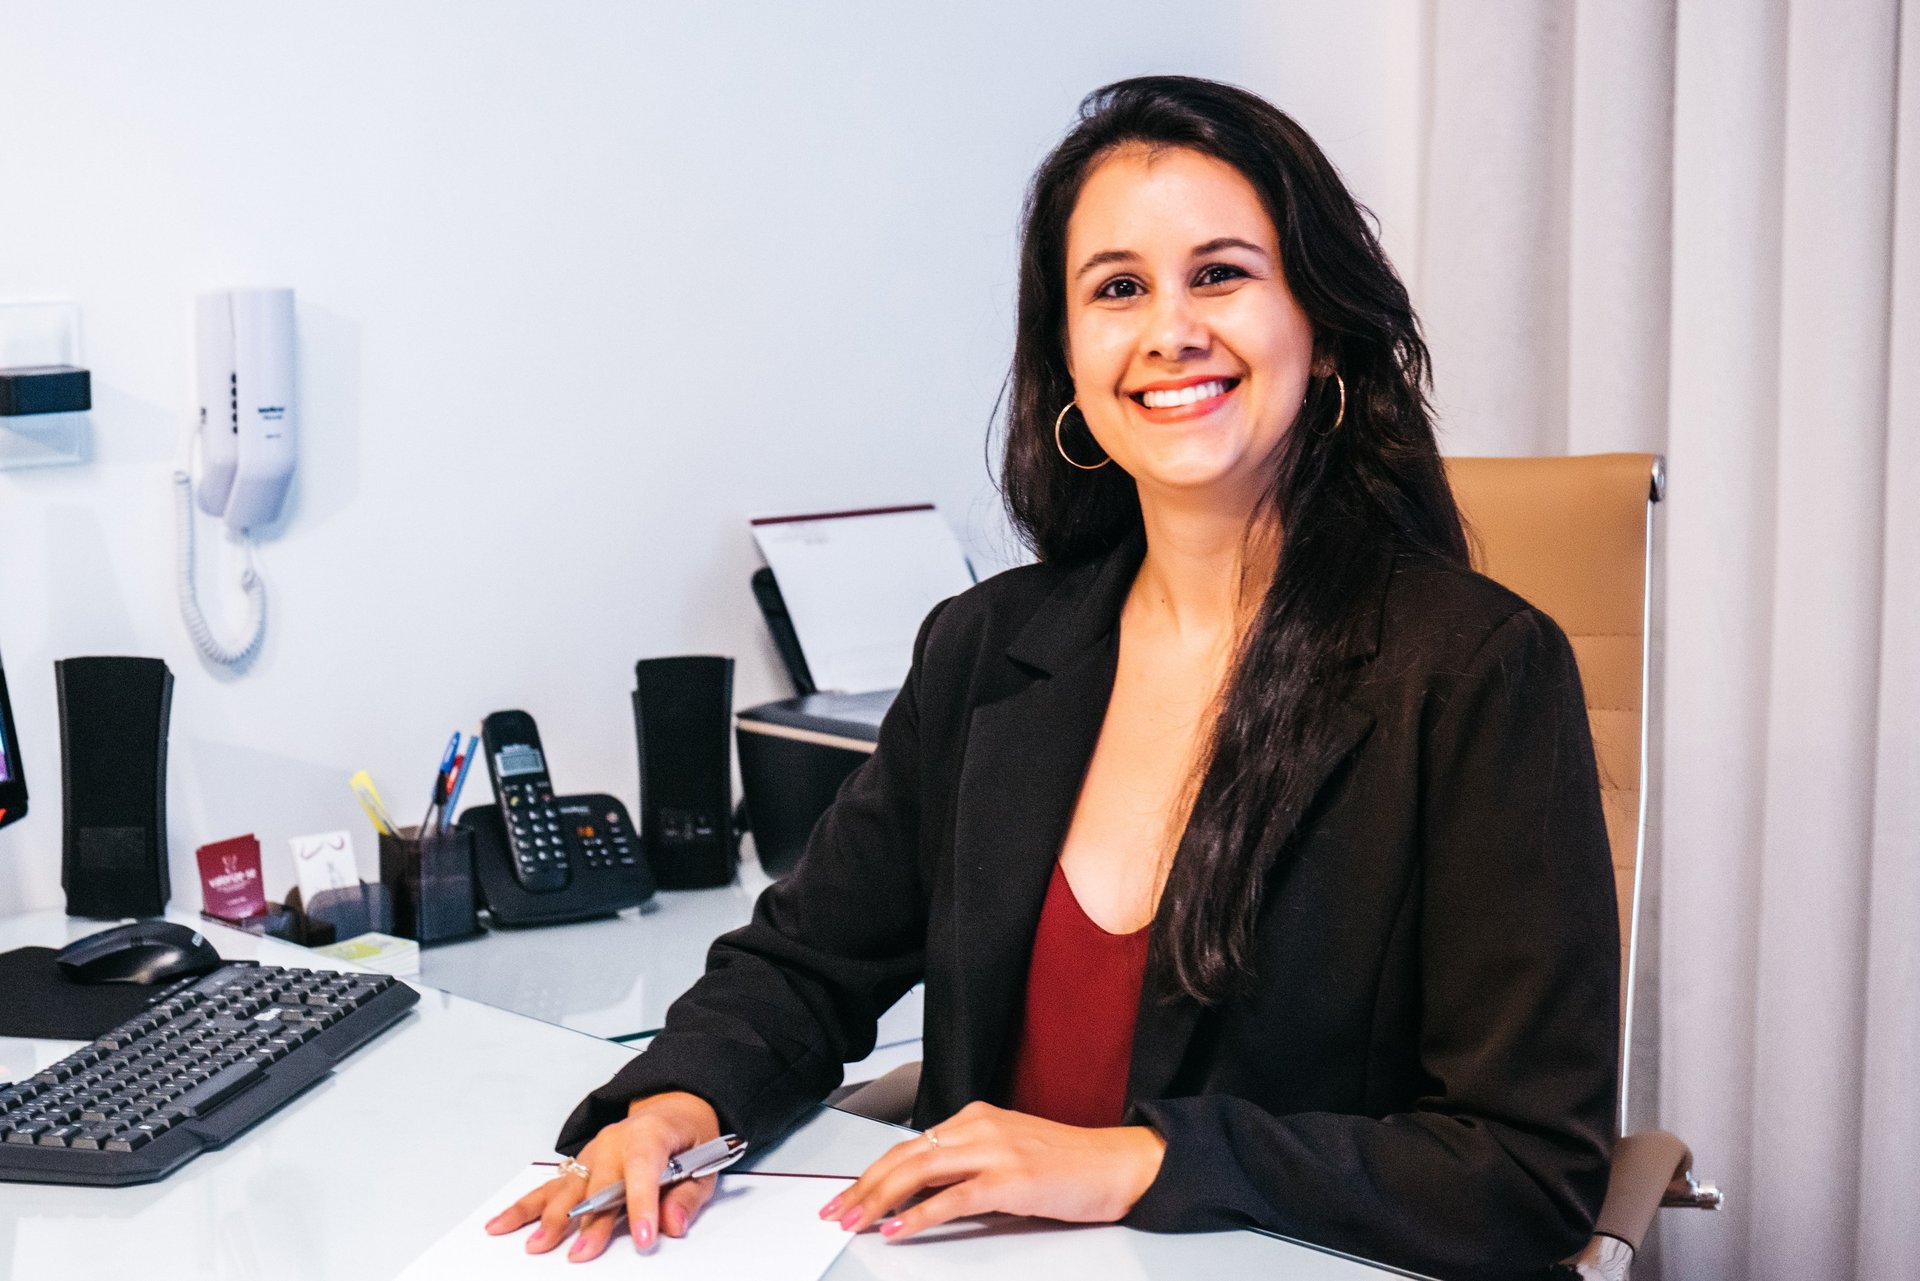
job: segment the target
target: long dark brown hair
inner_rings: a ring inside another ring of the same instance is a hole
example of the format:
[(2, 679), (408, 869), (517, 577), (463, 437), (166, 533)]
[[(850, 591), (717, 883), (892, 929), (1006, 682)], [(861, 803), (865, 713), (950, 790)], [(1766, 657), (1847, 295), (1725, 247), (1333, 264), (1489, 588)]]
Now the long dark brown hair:
[[(1364, 612), (1358, 596), (1402, 555), (1466, 566), (1468, 547), (1436, 446), (1427, 399), (1431, 362), (1405, 289), (1338, 173), (1298, 123), (1251, 92), (1201, 79), (1157, 75), (1118, 82), (1091, 93), (1081, 104), (1078, 123), (1038, 169), (1026, 202), (1002, 489), (1015, 526), (1042, 562), (1070, 565), (1106, 554), (1142, 528), (1136, 485), (1118, 466), (1087, 472), (1070, 467), (1055, 448), (1054, 417), (1075, 396), (1065, 356), (1067, 224), (1086, 178), (1099, 161), (1126, 145), (1191, 149), (1234, 166), (1259, 193), (1276, 229), (1286, 281), (1314, 329), (1316, 363), (1337, 370), (1345, 385), (1345, 413), (1335, 428), (1339, 394), (1332, 377), (1317, 377), (1277, 459), (1269, 500), (1284, 532), (1277, 566), (1239, 647), (1205, 751), (1188, 823), (1172, 862), (1152, 935), (1152, 970), (1161, 987), (1213, 1005), (1250, 981), (1252, 941), (1265, 879), (1310, 797), (1311, 763), (1328, 750), (1346, 654)], [(1067, 449), (1082, 458), (1099, 451), (1070, 414)]]

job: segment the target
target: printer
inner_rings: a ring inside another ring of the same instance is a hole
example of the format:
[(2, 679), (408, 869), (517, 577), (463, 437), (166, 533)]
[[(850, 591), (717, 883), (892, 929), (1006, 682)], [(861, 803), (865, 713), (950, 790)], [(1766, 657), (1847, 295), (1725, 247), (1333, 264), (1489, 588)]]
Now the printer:
[(799, 859), (816, 823), (834, 799), (842, 783), (875, 749), (880, 725), (898, 690), (855, 693), (818, 692), (772, 570), (763, 567), (752, 575), (751, 587), (781, 658), (799, 695), (739, 711), (735, 716), (736, 742), (747, 820), (763, 870), (773, 876), (785, 875)]
[(790, 871), (802, 853), (816, 823), (834, 799), (843, 781), (874, 752), (881, 721), (898, 691), (884, 690), (864, 693), (808, 693), (746, 709), (736, 714), (736, 740), (743, 792), (755, 845), (763, 870), (775, 877)]
[[(798, 696), (750, 708), (736, 714), (736, 743), (747, 816), (762, 866), (771, 875), (783, 875), (797, 863), (814, 828), (846, 779), (875, 751), (880, 724), (898, 689), (872, 689), (903, 678), (914, 634), (927, 610), (978, 580), (957, 539), (930, 502), (900, 506), (752, 519), (754, 537), (768, 563), (752, 575), (751, 588)], [(776, 572), (789, 574), (788, 586), (814, 630), (807, 640), (818, 662), (810, 665)], [(822, 684), (841, 689), (860, 692), (822, 692)]]

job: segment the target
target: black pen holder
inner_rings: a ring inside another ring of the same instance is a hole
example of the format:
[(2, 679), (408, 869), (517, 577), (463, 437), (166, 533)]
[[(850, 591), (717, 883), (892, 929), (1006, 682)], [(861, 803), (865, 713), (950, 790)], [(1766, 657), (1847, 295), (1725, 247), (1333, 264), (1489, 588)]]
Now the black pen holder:
[(395, 933), (414, 939), (423, 947), (470, 937), (481, 932), (477, 911), (472, 833), (457, 826), (422, 834), (418, 828), (408, 827), (379, 837), (380, 879), (393, 896)]

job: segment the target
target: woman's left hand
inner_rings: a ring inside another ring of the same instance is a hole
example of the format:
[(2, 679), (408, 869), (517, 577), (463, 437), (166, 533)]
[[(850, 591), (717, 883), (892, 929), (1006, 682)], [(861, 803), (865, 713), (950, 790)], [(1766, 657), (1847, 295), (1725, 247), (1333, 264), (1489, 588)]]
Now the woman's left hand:
[[(976, 1102), (919, 1136), (896, 1145), (820, 1211), (821, 1218), (838, 1218), (845, 1229), (857, 1232), (879, 1221), (882, 1234), (895, 1242), (952, 1219), (995, 1211), (1075, 1222), (1112, 1222), (1124, 1216), (1158, 1174), (1166, 1142), (1150, 1127), (1086, 1128), (1066, 1125)], [(943, 1189), (894, 1218), (883, 1217), (921, 1191)]]

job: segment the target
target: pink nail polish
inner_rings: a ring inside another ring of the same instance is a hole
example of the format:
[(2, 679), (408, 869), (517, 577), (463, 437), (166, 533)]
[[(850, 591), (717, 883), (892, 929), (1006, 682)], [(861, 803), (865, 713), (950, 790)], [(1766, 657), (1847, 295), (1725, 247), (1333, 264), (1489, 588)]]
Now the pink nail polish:
[(882, 1225), (880, 1230), (883, 1235), (890, 1238), (898, 1233), (903, 1228), (903, 1220), (895, 1218)]
[(578, 1260), (584, 1257), (585, 1253), (585, 1242), (584, 1238), (579, 1238), (569, 1252), (569, 1259)]
[(823, 1206), (819, 1213), (820, 1218), (828, 1218), (836, 1214), (841, 1205), (842, 1197), (836, 1196)]
[(644, 1249), (652, 1244), (654, 1236), (654, 1225), (649, 1221), (644, 1219), (633, 1225), (632, 1233), (637, 1249)]
[(533, 1250), (544, 1244), (545, 1238), (545, 1228), (540, 1228), (535, 1230), (526, 1243), (529, 1250)]
[(846, 1212), (840, 1219), (840, 1225), (845, 1229), (850, 1231), (854, 1229), (861, 1216), (859, 1208), (857, 1207)]

